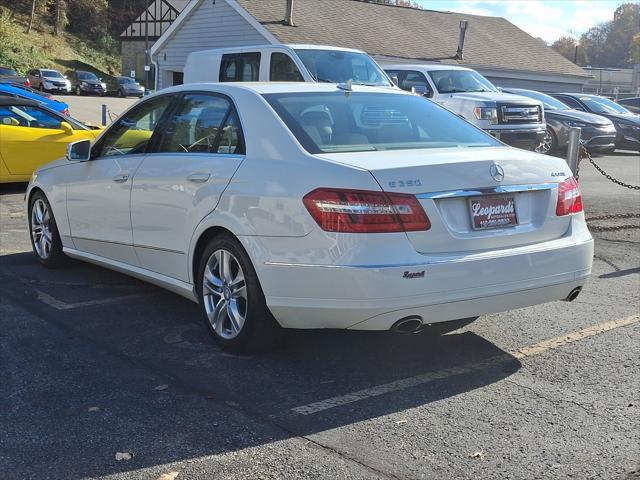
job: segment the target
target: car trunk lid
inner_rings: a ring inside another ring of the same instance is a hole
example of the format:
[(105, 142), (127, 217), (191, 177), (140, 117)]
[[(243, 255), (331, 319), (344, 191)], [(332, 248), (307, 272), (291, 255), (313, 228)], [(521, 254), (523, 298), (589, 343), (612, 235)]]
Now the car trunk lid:
[[(460, 253), (513, 247), (552, 240), (564, 236), (571, 222), (568, 216), (558, 217), (555, 213), (558, 183), (572, 175), (566, 163), (559, 159), (507, 147), (474, 147), (470, 148), (403, 150), (330, 154), (320, 155), (325, 159), (365, 169), (371, 173), (384, 191), (415, 194), (432, 222), (429, 231), (409, 232), (407, 236), (417, 251), (426, 254)], [(515, 225), (505, 225), (511, 221)]]

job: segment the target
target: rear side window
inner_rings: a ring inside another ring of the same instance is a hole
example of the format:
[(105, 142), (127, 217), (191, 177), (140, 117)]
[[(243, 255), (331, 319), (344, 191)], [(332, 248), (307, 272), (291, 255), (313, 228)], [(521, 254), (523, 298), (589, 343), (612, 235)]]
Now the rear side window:
[(182, 99), (179, 107), (167, 122), (165, 132), (157, 152), (176, 153), (203, 153), (244, 154), (244, 144), (238, 119), (232, 103), (225, 97), (219, 95), (205, 94), (188, 94)]
[(221, 82), (259, 81), (260, 56), (262, 55), (258, 52), (248, 52), (250, 53), (228, 54), (222, 55), (219, 78), (220, 83)]
[(284, 53), (276, 52), (271, 54), (270, 71), (270, 81), (301, 82), (304, 80), (298, 68), (290, 56)]
[(92, 149), (92, 158), (112, 156), (130, 155), (139, 154), (145, 152), (154, 130), (169, 105), (174, 97), (170, 95), (165, 95), (142, 103), (128, 112), (109, 128), (95, 149)]

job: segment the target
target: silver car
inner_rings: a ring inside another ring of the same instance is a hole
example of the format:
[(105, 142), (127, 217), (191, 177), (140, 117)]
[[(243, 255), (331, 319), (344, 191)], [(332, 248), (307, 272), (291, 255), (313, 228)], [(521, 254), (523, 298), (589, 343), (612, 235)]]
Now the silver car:
[(50, 69), (34, 69), (29, 71), (27, 76), (30, 83), (31, 87), (37, 89), (42, 92), (57, 93), (71, 93), (71, 83), (63, 74), (56, 70)]
[(145, 87), (141, 85), (132, 78), (124, 76), (116, 76), (107, 81), (107, 93), (115, 95), (119, 97), (126, 97), (130, 96), (143, 97), (145, 93)]

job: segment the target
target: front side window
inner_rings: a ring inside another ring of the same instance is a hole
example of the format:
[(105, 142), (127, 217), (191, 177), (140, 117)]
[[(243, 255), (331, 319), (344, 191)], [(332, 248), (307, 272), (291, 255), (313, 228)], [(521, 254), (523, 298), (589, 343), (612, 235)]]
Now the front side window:
[(369, 56), (363, 53), (337, 50), (303, 49), (296, 49), (297, 54), (309, 72), (316, 82), (335, 83), (345, 83), (351, 80), (353, 84), (387, 86), (391, 85), (385, 73)]
[(250, 53), (226, 54), (222, 55), (220, 70), (219, 81), (224, 82), (258, 81), (261, 55), (259, 52), (248, 52)]
[(438, 91), (440, 94), (467, 92), (493, 92), (497, 91), (494, 85), (488, 80), (477, 72), (470, 70), (436, 70), (428, 72)]
[(177, 153), (207, 153), (240, 154), (245, 153), (238, 119), (232, 104), (227, 98), (218, 95), (202, 94), (187, 94), (181, 101), (180, 106), (167, 122), (166, 131), (160, 142), (158, 152)]
[(339, 92), (264, 94), (265, 98), (306, 150), (311, 153), (322, 153), (457, 147), (484, 146), (501, 146), (497, 140), (445, 109), (422, 97), (413, 95), (355, 92), (347, 94)]
[(92, 158), (113, 156), (130, 155), (144, 153), (154, 131), (163, 114), (174, 97), (169, 95), (165, 95), (145, 102), (132, 109), (114, 123), (101, 139), (98, 145), (92, 151)]
[(60, 125), (62, 121), (60, 117), (45, 111), (37, 107), (29, 106), (8, 106), (0, 108), (0, 122), (4, 125), (9, 125), (45, 129), (61, 129)]
[(304, 80), (298, 68), (290, 56), (284, 53), (275, 52), (271, 54), (270, 73), (270, 81), (301, 82), (305, 81)]

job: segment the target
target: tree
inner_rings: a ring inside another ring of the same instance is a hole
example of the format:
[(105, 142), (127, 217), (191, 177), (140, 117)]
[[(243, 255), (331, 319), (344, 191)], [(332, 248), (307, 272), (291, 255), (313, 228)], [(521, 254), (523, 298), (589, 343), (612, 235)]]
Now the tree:
[[(578, 41), (574, 37), (568, 36), (563, 36), (555, 41), (551, 46), (552, 49), (563, 56), (569, 60), (578, 64), (584, 63), (584, 54), (582, 50), (579, 46)], [(577, 55), (577, 59), (576, 56), (576, 48), (578, 48)]]
[(29, 22), (27, 28), (26, 33), (30, 33), (30, 32), (32, 28), (34, 17), (35, 14), (36, 0), (32, 0), (31, 13), (29, 18)]
[(635, 64), (640, 62), (640, 33), (637, 33), (633, 38), (630, 47), (629, 63)]
[(634, 3), (624, 3), (617, 8), (612, 21), (603, 23), (589, 29), (581, 36), (579, 44), (585, 55), (585, 63), (600, 67), (626, 67), (630, 61), (630, 50), (634, 36), (638, 34), (640, 22), (640, 4)]

